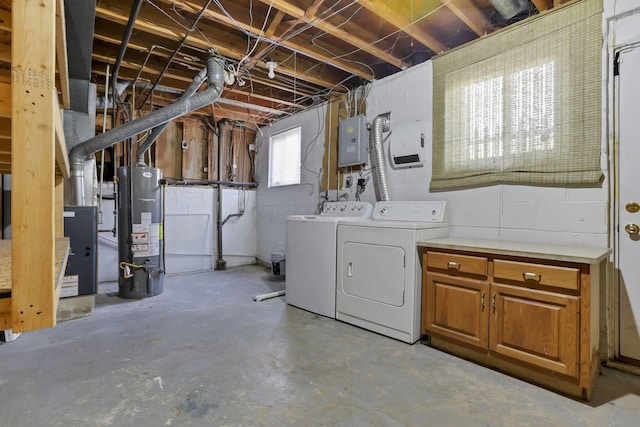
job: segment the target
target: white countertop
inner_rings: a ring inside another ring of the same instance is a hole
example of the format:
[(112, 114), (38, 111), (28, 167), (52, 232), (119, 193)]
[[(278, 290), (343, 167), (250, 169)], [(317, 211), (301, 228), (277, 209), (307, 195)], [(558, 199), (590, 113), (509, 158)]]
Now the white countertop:
[(532, 257), (543, 259), (593, 264), (599, 262), (605, 258), (611, 253), (611, 249), (605, 248), (583, 247), (509, 241), (467, 238), (461, 238), (445, 238), (422, 241), (417, 242), (418, 247), (424, 247), (455, 250), (478, 252), (489, 252), (493, 254)]

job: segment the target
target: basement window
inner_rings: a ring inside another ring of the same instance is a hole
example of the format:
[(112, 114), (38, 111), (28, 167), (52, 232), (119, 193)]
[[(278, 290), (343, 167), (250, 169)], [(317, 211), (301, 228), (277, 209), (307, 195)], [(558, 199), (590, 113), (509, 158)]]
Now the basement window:
[(448, 171), (452, 171), (464, 164), (490, 159), (495, 163), (495, 167), (502, 170), (509, 167), (511, 162), (520, 155), (540, 151), (550, 151), (554, 149), (554, 61), (512, 73), (508, 76), (499, 76), (476, 82), (466, 84), (448, 92), (461, 101), (447, 103), (446, 114), (449, 118), (449, 124), (445, 131), (445, 139), (451, 142), (447, 145), (446, 166)]
[(299, 184), (301, 176), (301, 128), (299, 126), (288, 130), (271, 135), (269, 142), (269, 188), (274, 187)]
[(547, 14), (529, 19), (456, 50), (433, 59), (433, 156), (430, 190), (435, 191), (499, 184), (512, 184), (550, 186), (599, 186), (603, 177), (601, 169), (601, 7), (598, 1), (583, 1)]

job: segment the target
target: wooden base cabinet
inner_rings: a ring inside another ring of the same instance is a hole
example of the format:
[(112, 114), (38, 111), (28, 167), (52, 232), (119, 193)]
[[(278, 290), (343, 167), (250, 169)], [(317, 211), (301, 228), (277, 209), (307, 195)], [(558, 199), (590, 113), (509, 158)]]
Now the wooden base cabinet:
[[(590, 398), (599, 372), (598, 343), (598, 289), (602, 262), (609, 253), (607, 249), (596, 250), (594, 257), (568, 256), (557, 257), (547, 244), (530, 254), (510, 254), (507, 243), (501, 242), (499, 251), (490, 253), (491, 241), (473, 242), (479, 246), (462, 245), (459, 239), (441, 239), (422, 243), (423, 256), (422, 333), (429, 336), (431, 345), (515, 375), (542, 385), (586, 400)], [(566, 247), (557, 247), (556, 251), (568, 252)], [(573, 248), (581, 256), (584, 248)]]

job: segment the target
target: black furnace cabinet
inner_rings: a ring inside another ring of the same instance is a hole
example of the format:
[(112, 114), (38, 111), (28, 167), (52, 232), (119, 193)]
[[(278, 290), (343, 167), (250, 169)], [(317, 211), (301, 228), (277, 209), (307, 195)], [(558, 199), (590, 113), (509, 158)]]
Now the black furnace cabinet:
[(95, 294), (97, 290), (97, 206), (66, 206), (64, 209), (64, 235), (70, 238), (70, 252), (65, 273), (65, 276), (69, 276), (78, 275), (78, 295), (84, 295)]

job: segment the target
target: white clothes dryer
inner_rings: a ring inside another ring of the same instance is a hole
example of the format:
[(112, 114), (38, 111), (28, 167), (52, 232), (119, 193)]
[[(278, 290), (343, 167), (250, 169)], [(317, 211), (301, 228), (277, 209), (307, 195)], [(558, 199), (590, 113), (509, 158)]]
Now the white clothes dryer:
[(320, 215), (295, 215), (289, 216), (287, 221), (286, 254), (285, 297), (286, 303), (320, 315), (335, 318), (336, 276), (336, 250), (337, 226), (339, 222), (369, 219), (372, 214), (373, 205), (367, 202), (327, 202)]
[(409, 343), (415, 343), (420, 337), (421, 279), (421, 267), (417, 245), (418, 241), (448, 236), (448, 224), (443, 221), (447, 202), (378, 202), (374, 208), (372, 220), (338, 224), (336, 298), (336, 319)]

